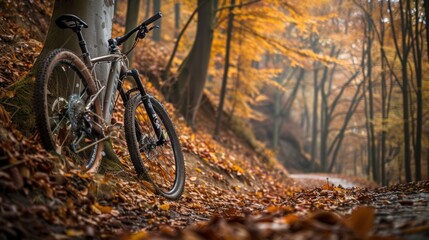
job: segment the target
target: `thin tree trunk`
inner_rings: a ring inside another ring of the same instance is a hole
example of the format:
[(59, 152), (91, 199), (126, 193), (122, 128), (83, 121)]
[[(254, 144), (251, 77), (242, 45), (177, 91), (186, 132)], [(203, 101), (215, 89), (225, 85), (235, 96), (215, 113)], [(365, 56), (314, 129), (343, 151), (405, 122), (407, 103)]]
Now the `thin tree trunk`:
[[(138, 22), (139, 12), (139, 8), (140, 0), (128, 0), (127, 8), (126, 21), (125, 28), (125, 32), (128, 32), (137, 26)], [(132, 46), (134, 42), (130, 39), (124, 43), (123, 47), (123, 51), (124, 53), (131, 49)], [(128, 55), (129, 66), (132, 67), (133, 65), (134, 51), (130, 51)]]
[(163, 79), (167, 79), (171, 70), (171, 67), (176, 53), (179, 46), (180, 41), (185, 32), (192, 21), (193, 17), (198, 13), (198, 11), (202, 6), (203, 5), (209, 2), (210, 1), (203, 1), (193, 12), (189, 18), (180, 32), (178, 36), (168, 62), (165, 68), (163, 75)]
[(174, 27), (175, 25), (174, 37), (177, 38), (180, 30), (181, 16), (181, 4), (178, 0), (174, 5), (175, 18)]
[(313, 66), (314, 70), (313, 71), (314, 76), (313, 77), (313, 106), (312, 127), (312, 134), (311, 155), (311, 162), (314, 166), (317, 156), (317, 143), (318, 129), (317, 125), (318, 121), (318, 98), (319, 92), (318, 81), (318, 64), (314, 62)]
[[(426, 23), (428, 23), (429, 15), (429, 1), (425, 0), (423, 1), (425, 12), (425, 17)], [(426, 31), (426, 35), (427, 53), (428, 59), (429, 57), (429, 24), (425, 24)], [(429, 176), (429, 170), (428, 171), (428, 178)], [(429, 168), (429, 164), (427, 168), (429, 169)]]
[[(376, 143), (375, 141), (376, 139), (374, 127), (374, 98), (373, 93), (374, 89), (373, 89), (372, 66), (372, 50), (373, 38), (374, 32), (373, 25), (370, 21), (369, 17), (367, 17), (368, 26), (368, 30), (366, 38), (367, 44), (366, 57), (367, 55), (367, 66), (366, 79), (368, 83), (368, 93), (369, 121), (370, 139), (370, 143), (371, 147), (370, 151), (372, 162), (372, 173), (374, 181), (378, 183), (380, 182), (379, 162), (376, 155), (377, 149)], [(372, 14), (373, 8), (373, 3), (369, 1), (369, 13)]]
[[(422, 144), (423, 122), (423, 110), (422, 77), (422, 56), (423, 46), (421, 43), (422, 39), (421, 34), (421, 30), (419, 21), (419, 17), (414, 17), (415, 19), (414, 25), (415, 29), (413, 39), (416, 41), (412, 45), (413, 60), (416, 77), (416, 106), (417, 110), (416, 123), (416, 132), (414, 148), (415, 170), (415, 180), (420, 182), (421, 178), (421, 158)], [(420, 12), (419, 5), (419, 1), (415, 0), (414, 13), (415, 16), (419, 16)], [(410, 31), (411, 35), (413, 35), (413, 31)], [(408, 13), (411, 14), (411, 12)]]
[(305, 134), (305, 139), (308, 139), (310, 136), (310, 121), (309, 108), (307, 103), (306, 88), (306, 84), (304, 83), (300, 85), (302, 85), (301, 91), (303, 102), (301, 103), (305, 106), (303, 108), (304, 110), (303, 116), (302, 118), (301, 127), (302, 127)]
[(357, 108), (359, 104), (364, 96), (364, 93), (359, 96), (360, 90), (360, 89), (364, 84), (364, 82), (363, 82), (359, 84), (357, 89), (354, 95), (351, 103), (348, 109), (345, 119), (338, 135), (338, 140), (334, 150), (331, 163), (328, 170), (330, 172), (332, 172), (332, 170), (335, 165), (338, 153), (345, 135), (345, 132), (347, 128), (348, 124)]
[(381, 154), (380, 158), (381, 168), (381, 183), (384, 187), (386, 184), (386, 168), (385, 164), (386, 160), (386, 141), (387, 133), (386, 128), (388, 118), (387, 113), (387, 95), (386, 72), (387, 68), (386, 67), (386, 63), (384, 48), (385, 26), (384, 21), (384, 1), (381, 1), (379, 9), (380, 19), (379, 24), (380, 22), (380, 38), (379, 38), (381, 57), (381, 97), (382, 103), (381, 105), (382, 117), (380, 143), (381, 143), (380, 150)]
[(219, 106), (217, 112), (216, 120), (216, 124), (214, 134), (214, 138), (218, 137), (220, 130), (221, 126), (223, 109), (224, 105), (227, 87), (228, 78), (228, 74), (230, 62), (230, 53), (232, 37), (233, 27), (234, 18), (233, 7), (235, 4), (235, 0), (231, 0), (231, 6), (229, 9), (228, 23), (227, 30), (226, 46), (225, 51), (225, 60), (224, 71), (222, 80), (222, 84), (220, 96), (220, 101)]
[[(151, 0), (146, 0), (146, 4), (145, 11), (144, 19), (148, 19), (150, 16), (150, 10), (151, 4)], [(115, 2), (117, 2), (116, 0)]]
[[(157, 23), (156, 23), (160, 28), (152, 32), (152, 39), (156, 42), (162, 41), (161, 40), (161, 23), (162, 23), (161, 21), (157, 21)], [(153, 0), (153, 13), (155, 14), (161, 11), (161, 0)]]
[(181, 112), (189, 126), (194, 127), (196, 114), (199, 107), (206, 80), (210, 58), (213, 35), (212, 25), (214, 21), (215, 13), (218, 2), (217, 0), (198, 0), (198, 5), (201, 6), (198, 10), (198, 17), (196, 38), (193, 46), (189, 54), (184, 61), (179, 69), (178, 79), (171, 90), (171, 94), (174, 102), (178, 103), (180, 112)]
[[(400, 59), (402, 75), (402, 88), (403, 116), (404, 145), (404, 155), (405, 177), (407, 182), (412, 182), (411, 165), (411, 148), (410, 125), (409, 107), (408, 72), (408, 68), (407, 70), (409, 52), (408, 39), (409, 24), (408, 19), (404, 11), (403, 6), (403, 1), (401, 0), (397, 3), (399, 4), (401, 23), (401, 42), (402, 48), (400, 48), (395, 32), (396, 32), (395, 28), (393, 24), (391, 24), (392, 32), (392, 36)], [(389, 8), (390, 20), (393, 21), (393, 16), (391, 4), (391, 0), (388, 1)], [(406, 9), (409, 9), (409, 0), (406, 0)]]

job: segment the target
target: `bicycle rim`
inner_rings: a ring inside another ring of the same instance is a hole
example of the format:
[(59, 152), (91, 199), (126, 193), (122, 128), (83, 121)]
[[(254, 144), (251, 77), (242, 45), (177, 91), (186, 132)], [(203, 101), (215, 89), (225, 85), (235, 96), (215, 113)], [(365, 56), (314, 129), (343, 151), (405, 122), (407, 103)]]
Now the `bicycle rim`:
[(53, 150), (69, 159), (72, 164), (78, 167), (82, 167), (86, 170), (95, 170), (94, 167), (98, 167), (98, 161), (101, 156), (102, 144), (98, 143), (99, 137), (92, 130), (92, 123), (97, 121), (94, 106), (88, 112), (85, 108), (90, 98), (94, 93), (94, 88), (90, 87), (92, 79), (87, 77), (78, 69), (85, 69), (84, 64), (69, 52), (59, 50), (53, 52), (48, 58), (42, 68), (37, 81), (36, 88), (36, 99), (35, 104), (45, 108), (36, 115), (39, 130), (43, 142), (46, 148)]
[(136, 168), (137, 173), (146, 177), (152, 182), (159, 193), (170, 199), (178, 199), (183, 191), (185, 174), (183, 158), (179, 141), (172, 123), (162, 105), (153, 99), (151, 100), (162, 130), (163, 137), (166, 141), (162, 144), (157, 144), (158, 138), (155, 134), (153, 127), (148, 115), (139, 95), (130, 101), (134, 101), (132, 114), (132, 118), (127, 120), (127, 125), (134, 128), (133, 138), (137, 146), (136, 151), (130, 151), (133, 162)]

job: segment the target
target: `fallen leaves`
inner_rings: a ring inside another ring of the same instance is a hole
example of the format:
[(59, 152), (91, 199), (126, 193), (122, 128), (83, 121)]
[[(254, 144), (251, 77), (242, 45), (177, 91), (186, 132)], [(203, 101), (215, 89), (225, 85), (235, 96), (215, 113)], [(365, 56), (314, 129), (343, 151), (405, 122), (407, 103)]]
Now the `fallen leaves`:
[[(373, 209), (369, 208), (359, 208), (353, 211), (349, 217), (339, 215), (333, 212), (322, 211), (316, 212), (307, 216), (302, 216), (292, 213), (282, 216), (277, 216), (271, 214), (274, 209), (271, 205), (268, 210), (269, 215), (261, 215), (241, 217), (233, 217), (228, 219), (218, 216), (213, 217), (210, 221), (197, 223), (183, 230), (174, 230), (169, 227), (163, 227), (157, 232), (144, 233), (141, 239), (233, 239), (237, 240), (258, 239), (316, 239), (321, 237), (325, 238), (356, 239), (365, 239), (370, 236), (373, 239), (378, 239), (372, 232), (373, 229), (372, 218), (366, 220), (370, 223), (360, 228), (355, 221), (360, 220), (362, 216), (370, 217), (374, 215)], [(379, 240), (383, 237), (378, 237)]]

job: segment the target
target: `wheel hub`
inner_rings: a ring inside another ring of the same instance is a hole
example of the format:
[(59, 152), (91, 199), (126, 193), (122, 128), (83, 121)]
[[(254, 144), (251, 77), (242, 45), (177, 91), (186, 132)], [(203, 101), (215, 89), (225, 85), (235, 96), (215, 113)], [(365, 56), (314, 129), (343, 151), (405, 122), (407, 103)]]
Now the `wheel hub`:
[(82, 118), (85, 112), (85, 103), (78, 95), (74, 94), (69, 97), (68, 106), (68, 117), (71, 123), (73, 130), (79, 132), (80, 128), (81, 130), (82, 122), (83, 118)]

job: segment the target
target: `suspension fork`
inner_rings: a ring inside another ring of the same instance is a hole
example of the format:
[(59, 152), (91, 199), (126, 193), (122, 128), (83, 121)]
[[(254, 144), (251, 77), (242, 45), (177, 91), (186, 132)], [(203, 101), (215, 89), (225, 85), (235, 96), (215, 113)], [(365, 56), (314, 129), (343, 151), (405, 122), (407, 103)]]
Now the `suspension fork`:
[(133, 77), (136, 83), (138, 89), (140, 93), (142, 102), (143, 102), (145, 109), (148, 115), (158, 140), (156, 143), (157, 146), (162, 145), (165, 141), (164, 136), (162, 133), (161, 125), (151, 102), (152, 95), (151, 97), (146, 91), (141, 81), (138, 71), (135, 69), (132, 70), (128, 70), (126, 74)]

